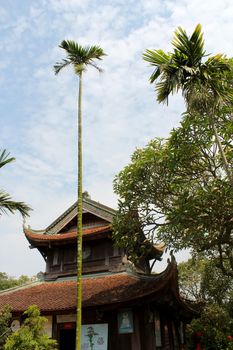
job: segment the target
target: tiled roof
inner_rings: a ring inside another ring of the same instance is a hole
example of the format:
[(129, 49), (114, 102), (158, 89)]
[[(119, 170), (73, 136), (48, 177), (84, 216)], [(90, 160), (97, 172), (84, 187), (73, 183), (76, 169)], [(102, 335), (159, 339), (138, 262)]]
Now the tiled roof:
[[(51, 242), (56, 241), (60, 241), (75, 240), (77, 236), (77, 231), (75, 230), (71, 231), (67, 233), (57, 234), (46, 234), (37, 232), (30, 229), (24, 228), (24, 231), (25, 235), (30, 242), (43, 242), (47, 241)], [(111, 229), (111, 225), (106, 225), (108, 226), (92, 227), (94, 228), (84, 229), (83, 232), (83, 236), (95, 234), (102, 233), (109, 231)]]
[[(83, 279), (83, 307), (99, 306), (125, 302), (149, 296), (157, 293), (157, 297), (164, 292), (164, 288), (166, 288), (166, 295), (170, 294), (168, 293), (167, 286), (172, 290), (174, 286), (177, 291), (176, 278), (174, 279), (175, 273), (173, 264), (170, 264), (164, 272), (155, 276), (143, 277), (137, 275), (122, 273), (86, 278)], [(13, 312), (23, 312), (30, 304), (36, 304), (43, 312), (69, 310), (75, 310), (76, 306), (76, 281), (48, 282), (39, 282), (30, 286), (21, 287), (6, 291), (0, 292), (0, 308), (7, 304), (11, 305)]]

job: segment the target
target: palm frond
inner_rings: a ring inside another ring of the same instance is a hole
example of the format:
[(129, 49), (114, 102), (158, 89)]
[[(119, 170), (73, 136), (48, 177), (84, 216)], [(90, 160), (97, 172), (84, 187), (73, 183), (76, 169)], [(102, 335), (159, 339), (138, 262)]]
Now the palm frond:
[(154, 83), (157, 78), (159, 77), (163, 70), (163, 68), (166, 68), (171, 62), (171, 56), (170, 54), (166, 54), (163, 50), (151, 50), (147, 49), (143, 54), (143, 59), (146, 61), (150, 63), (150, 65), (156, 67), (149, 79), (150, 81), (150, 83)]
[(174, 38), (172, 42), (172, 44), (177, 50), (181, 52), (187, 56), (187, 54), (189, 50), (189, 39), (185, 30), (182, 29), (182, 27), (179, 27), (175, 30), (174, 34)]
[(215, 73), (215, 74), (220, 72), (221, 74), (224, 73), (232, 71), (232, 65), (228, 59), (222, 54), (216, 54), (216, 55), (209, 57), (204, 66), (206, 70), (210, 71), (211, 73)]
[(74, 57), (78, 55), (82, 56), (82, 53), (83, 49), (79, 44), (74, 41), (70, 40), (63, 40), (59, 46), (61, 48), (65, 50), (68, 55), (74, 56)]
[(146, 49), (146, 50), (143, 54), (143, 59), (148, 62), (153, 66), (157, 66), (161, 64), (166, 64), (170, 63), (171, 59), (171, 55), (170, 54), (166, 54), (163, 50), (159, 49), (160, 50), (154, 50)]
[(178, 88), (176, 82), (174, 85), (174, 81), (173, 77), (170, 77), (170, 79), (164, 79), (157, 83), (155, 88), (157, 93), (157, 101), (160, 103), (167, 103), (168, 105), (168, 99), (169, 95), (174, 93)]
[(91, 60), (95, 59), (102, 60), (103, 56), (107, 56), (106, 55), (103, 50), (100, 46), (89, 46), (84, 48), (85, 50), (86, 58)]
[(55, 75), (59, 74), (60, 71), (64, 68), (71, 64), (72, 63), (68, 60), (64, 59), (60, 62), (56, 62), (55, 66), (54, 64), (54, 69)]
[(190, 40), (192, 51), (193, 64), (195, 65), (199, 63), (206, 54), (205, 50), (204, 49), (204, 42), (202, 28), (200, 24), (198, 24), (195, 29), (190, 39)]
[(174, 33), (174, 38), (172, 42), (172, 45), (187, 58), (187, 65), (190, 66), (195, 66), (200, 64), (202, 59), (205, 55), (204, 46), (204, 42), (202, 28), (200, 24), (198, 24), (195, 29), (193, 33), (190, 38), (187, 34), (186, 31), (179, 27), (177, 29)]
[(70, 40), (63, 40), (59, 46), (61, 48), (65, 50), (67, 54), (67, 58), (62, 60), (62, 62), (58, 63), (54, 66), (55, 74), (58, 74), (60, 71), (62, 69), (70, 64), (74, 66), (75, 72), (76, 74), (80, 75), (81, 72), (85, 71), (87, 65), (91, 65), (99, 71), (102, 69), (94, 63), (95, 59), (100, 60), (106, 55), (101, 47), (97, 46), (88, 46), (84, 47), (80, 45), (74, 41)]
[(161, 72), (161, 68), (159, 67), (157, 67), (153, 72), (150, 77), (149, 79), (150, 83), (154, 83), (159, 76), (160, 76)]
[(0, 168), (7, 164), (8, 163), (15, 161), (15, 158), (13, 157), (9, 157), (10, 155), (10, 153), (5, 150), (7, 149), (2, 149), (4, 150), (0, 151)]
[(90, 63), (88, 64), (94, 68), (100, 72), (98, 73), (102, 73), (105, 71), (100, 67), (98, 66), (94, 63)]
[(9, 212), (14, 214), (16, 212), (14, 211), (19, 211), (24, 218), (28, 216), (29, 216), (29, 211), (32, 210), (30, 207), (23, 202), (19, 202), (13, 201), (9, 194), (5, 192), (2, 190), (0, 190), (0, 212), (6, 214), (9, 210)]

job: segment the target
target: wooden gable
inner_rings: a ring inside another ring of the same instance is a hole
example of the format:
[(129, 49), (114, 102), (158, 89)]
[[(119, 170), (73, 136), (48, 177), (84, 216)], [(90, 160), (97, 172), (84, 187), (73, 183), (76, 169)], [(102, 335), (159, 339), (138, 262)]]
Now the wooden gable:
[[(83, 201), (83, 228), (89, 228), (94, 227), (105, 226), (111, 224), (116, 211), (111, 208), (90, 199), (85, 198)], [(45, 229), (45, 234), (57, 234), (61, 233), (68, 232), (77, 227), (77, 201), (61, 215), (52, 223)]]

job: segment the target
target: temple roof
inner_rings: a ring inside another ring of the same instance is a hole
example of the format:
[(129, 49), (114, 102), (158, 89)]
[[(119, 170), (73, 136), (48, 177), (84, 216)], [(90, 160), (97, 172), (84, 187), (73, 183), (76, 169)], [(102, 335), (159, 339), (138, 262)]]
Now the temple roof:
[[(132, 303), (136, 303), (150, 300), (160, 304), (167, 303), (167, 297), (173, 304), (173, 308), (176, 308), (184, 317), (188, 317), (192, 314), (192, 310), (180, 299), (177, 282), (177, 271), (176, 264), (172, 262), (168, 264), (167, 270), (157, 275), (145, 276), (126, 272), (107, 275), (97, 275), (94, 277), (89, 277), (83, 278), (82, 286), (83, 290), (83, 297), (82, 304), (84, 308), (88, 307), (103, 306), (114, 306)], [(4, 305), (9, 304), (12, 308), (13, 313), (22, 313), (29, 305), (36, 304), (43, 313), (76, 310), (76, 281), (72, 280), (49, 282), (39, 282), (24, 286), (0, 292), (0, 310)]]
[[(46, 228), (41, 230), (35, 230), (28, 226), (29, 227), (23, 226), (25, 236), (31, 245), (40, 249), (40, 247), (48, 245), (52, 243), (56, 245), (66, 243), (71, 243), (77, 239), (77, 228), (70, 228), (68, 225), (76, 219), (77, 215), (77, 202), (76, 202)], [(86, 227), (83, 221), (83, 241), (99, 238), (103, 238), (111, 235), (112, 231), (111, 224), (116, 211), (113, 209), (98, 202), (94, 201), (87, 197), (83, 197), (83, 215), (89, 214), (97, 221)], [(149, 254), (149, 259), (159, 258), (161, 257), (166, 246), (162, 243), (157, 245), (151, 245), (151, 250)]]
[[(45, 245), (49, 242), (64, 242), (62, 241), (70, 242), (75, 241), (77, 238), (77, 230), (69, 231), (68, 233), (62, 234), (45, 234), (42, 232), (33, 230), (28, 228), (24, 228), (24, 231), (25, 235), (29, 242), (35, 245), (39, 244), (41, 245), (45, 244)], [(111, 225), (96, 227), (95, 227), (87, 229), (83, 229), (83, 239), (85, 240), (86, 237), (91, 235), (92, 237), (96, 237), (100, 235), (103, 237), (103, 234), (109, 232), (111, 229)]]
[[(33, 230), (30, 226), (26, 227), (26, 226), (23, 227), (25, 235), (29, 242), (34, 246), (40, 245), (45, 245), (50, 242), (55, 242), (59, 244), (65, 241), (72, 241), (76, 239), (77, 233), (76, 228), (71, 228), (67, 229), (68, 225), (76, 219), (77, 215), (77, 202), (76, 202), (46, 228), (41, 230)], [(90, 237), (95, 238), (100, 236), (105, 237), (104, 233), (110, 231), (112, 221), (116, 211), (109, 207), (92, 200), (90, 198), (84, 197), (83, 200), (83, 215), (88, 214), (95, 218), (96, 222), (91, 225), (87, 227), (83, 223), (83, 236), (84, 240)]]

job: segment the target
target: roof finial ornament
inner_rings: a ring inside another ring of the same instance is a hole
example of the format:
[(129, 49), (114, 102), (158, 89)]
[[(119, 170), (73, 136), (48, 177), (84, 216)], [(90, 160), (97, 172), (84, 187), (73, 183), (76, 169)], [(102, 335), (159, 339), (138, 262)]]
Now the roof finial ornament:
[(83, 197), (83, 199), (91, 199), (91, 197), (89, 193), (87, 192), (89, 191), (84, 191), (82, 195)]
[(175, 255), (173, 254), (174, 250), (171, 250), (170, 252), (171, 262), (176, 263)]
[(27, 225), (26, 219), (24, 216), (23, 221), (23, 228), (27, 228), (28, 227), (29, 228), (31, 226)]

